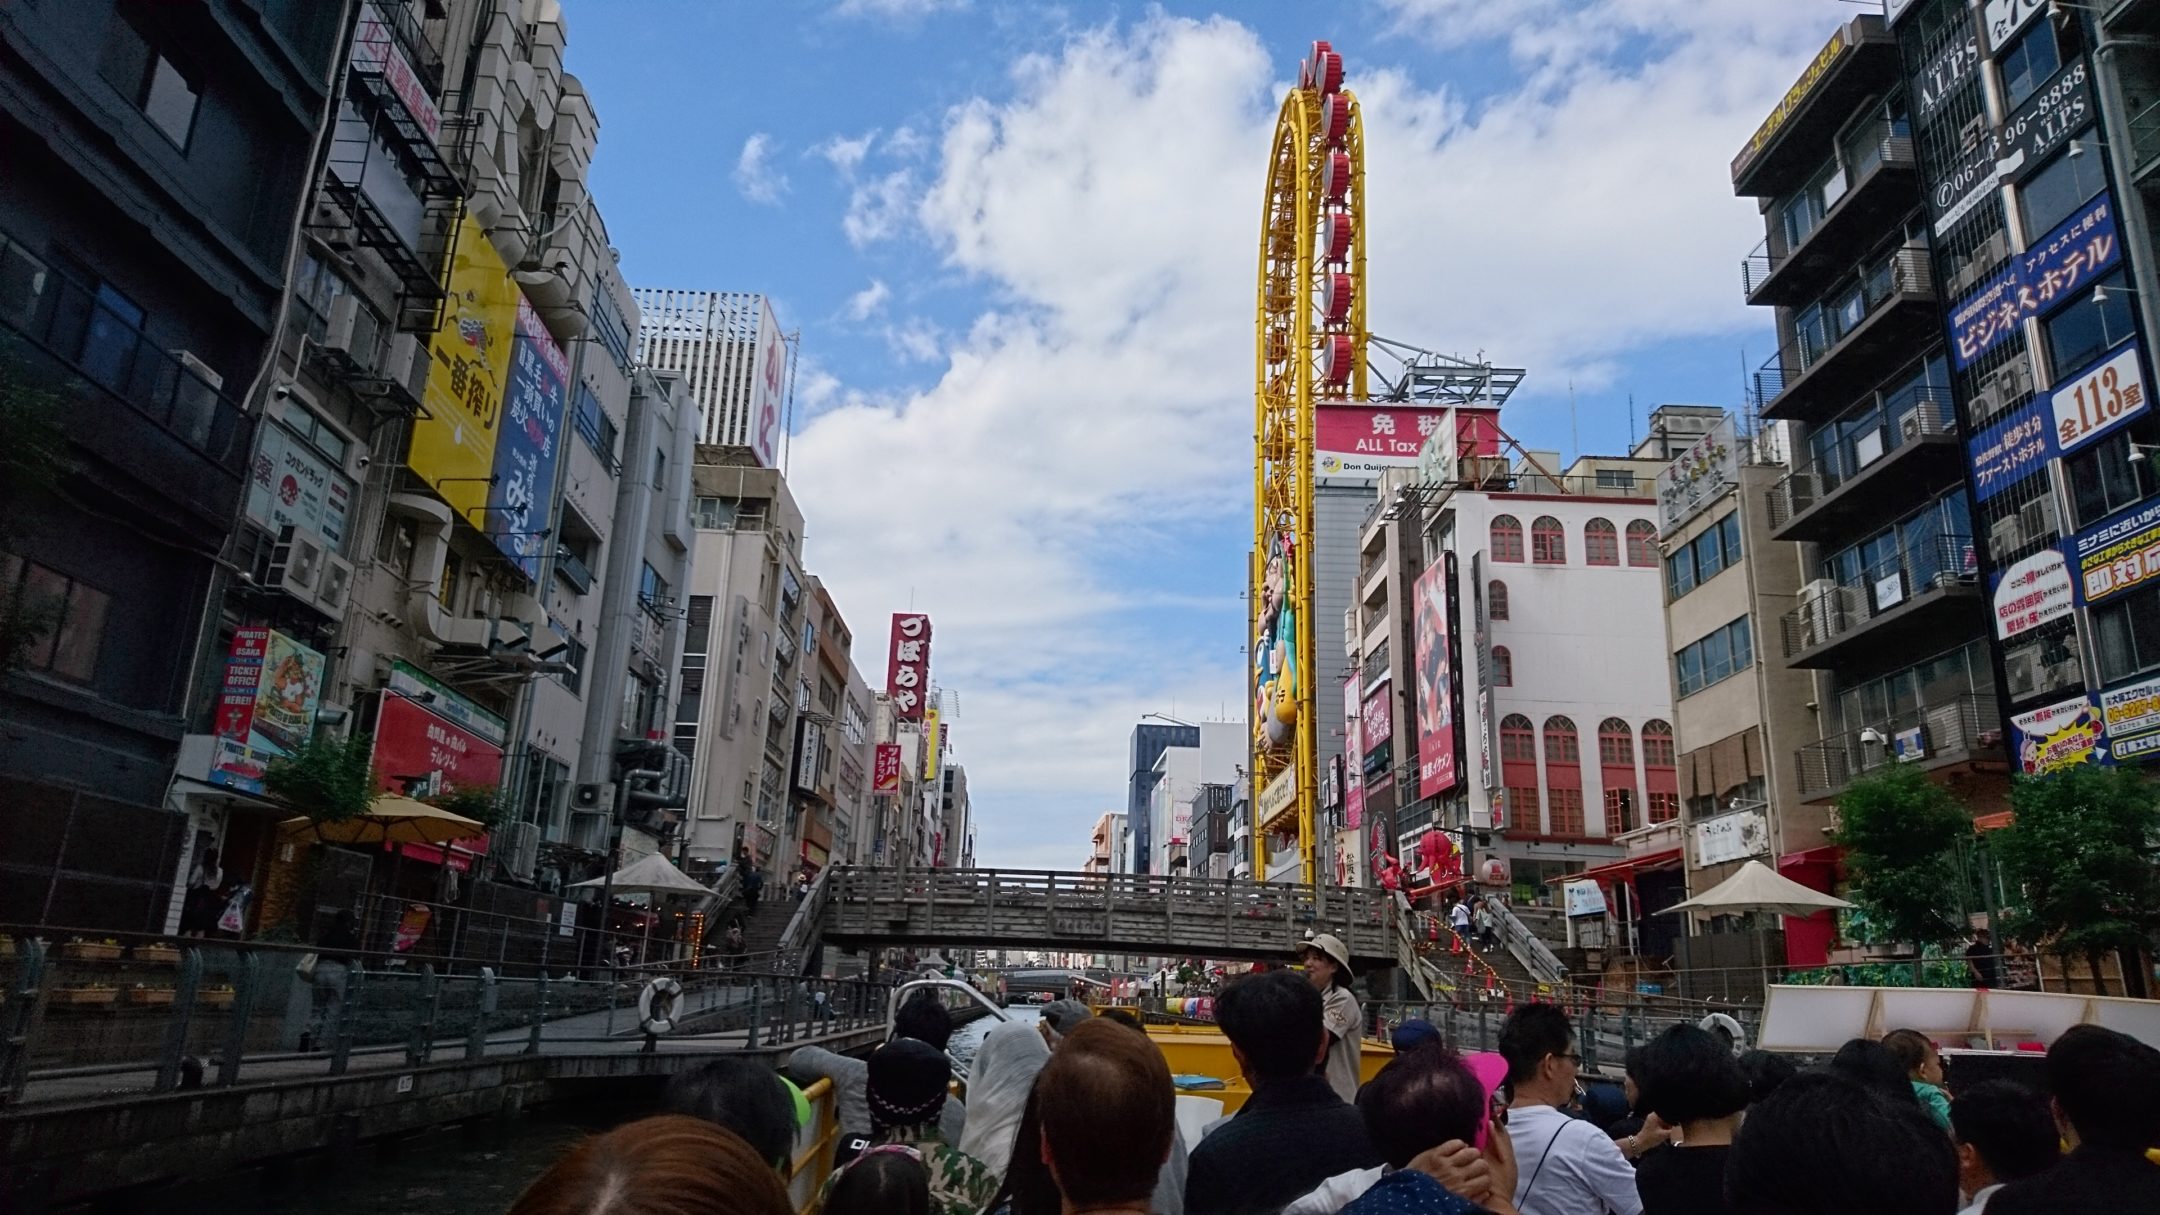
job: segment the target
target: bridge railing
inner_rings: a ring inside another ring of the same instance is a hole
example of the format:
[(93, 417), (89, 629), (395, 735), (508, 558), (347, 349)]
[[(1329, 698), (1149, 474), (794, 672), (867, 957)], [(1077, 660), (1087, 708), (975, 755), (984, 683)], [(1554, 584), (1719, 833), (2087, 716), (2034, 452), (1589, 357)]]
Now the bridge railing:
[(638, 997), (651, 980), (665, 976), (681, 984), (672, 1034), (711, 1034), (713, 1049), (765, 1047), (883, 1024), (891, 983), (804, 978), (739, 970), (686, 970), (678, 962), (576, 972), (573, 956), (506, 973), (488, 965), (451, 968), (389, 951), (346, 954), (350, 967), (317, 958), (312, 979), (302, 969), (311, 947), (131, 934), (72, 940), (0, 927), (0, 1103), (75, 1100), (341, 1074), (351, 1070), (568, 1050), (634, 1050), (644, 1045)]
[(1085, 873), (1041, 870), (841, 867), (830, 871), (826, 925), (834, 934), (873, 938), (895, 934), (990, 943), (1018, 935), (1102, 942), (1122, 941), (1167, 952), (1213, 951), (1226, 957), (1283, 951), (1313, 933), (1340, 935), (1359, 958), (1393, 958), (1394, 919), (1385, 892), (1167, 875)]
[[(1722, 1012), (1739, 1026), (1746, 1043), (1754, 1043), (1760, 1020), (1759, 1009), (1740, 1007), (1709, 1009), (1653, 1005), (1609, 1005), (1592, 1002), (1574, 1006), (1566, 1006), (1578, 1038), (1583, 1068), (1587, 1071), (1605, 1070), (1617, 1074), (1624, 1067), (1627, 1053), (1674, 1025), (1699, 1024), (1708, 1012)], [(1383, 1038), (1396, 1026), (1411, 1018), (1427, 1020), (1438, 1028), (1449, 1045), (1459, 1051), (1497, 1051), (1500, 1029), (1514, 1003), (1504, 999), (1472, 999), (1460, 1001), (1377, 1002), (1367, 1007), (1368, 1030)]]

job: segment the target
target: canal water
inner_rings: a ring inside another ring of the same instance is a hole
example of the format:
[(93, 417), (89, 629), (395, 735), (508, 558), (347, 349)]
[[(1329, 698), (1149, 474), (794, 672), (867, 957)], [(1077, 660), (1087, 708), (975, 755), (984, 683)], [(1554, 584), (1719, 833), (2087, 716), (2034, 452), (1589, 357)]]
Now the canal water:
[[(507, 1128), (489, 1132), (443, 1128), (388, 1145), (375, 1145), (345, 1160), (323, 1155), (233, 1178), (192, 1194), (166, 1193), (154, 1209), (165, 1212), (202, 1210), (227, 1215), (494, 1215), (507, 1210), (520, 1193), (576, 1141), (654, 1112), (651, 1097), (636, 1101), (568, 1101), (540, 1107)], [(996, 1020), (985, 1016), (957, 1029), (950, 1047), (955, 1057), (968, 1061)], [(1012, 1019), (1032, 1024), (1040, 1018), (1035, 1008), (1009, 1009)]]

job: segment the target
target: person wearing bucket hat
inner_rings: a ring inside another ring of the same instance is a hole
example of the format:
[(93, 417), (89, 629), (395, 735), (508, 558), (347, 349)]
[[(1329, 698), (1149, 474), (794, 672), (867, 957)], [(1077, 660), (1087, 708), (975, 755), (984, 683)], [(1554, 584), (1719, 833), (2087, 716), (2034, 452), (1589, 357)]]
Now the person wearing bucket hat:
[(999, 1178), (987, 1166), (953, 1146), (939, 1130), (939, 1117), (946, 1104), (952, 1066), (943, 1052), (919, 1040), (898, 1037), (873, 1053), (868, 1062), (867, 1098), (872, 1126), (871, 1146), (900, 1145), (918, 1152), (930, 1174), (932, 1215), (975, 1215), (986, 1207), (999, 1189)]
[(1323, 994), (1323, 1021), (1331, 1040), (1321, 1071), (1334, 1091), (1346, 1102), (1354, 1101), (1361, 1079), (1362, 1012), (1350, 987), (1353, 977), (1348, 949), (1339, 937), (1323, 933), (1307, 939), (1301, 951), (1308, 980)]

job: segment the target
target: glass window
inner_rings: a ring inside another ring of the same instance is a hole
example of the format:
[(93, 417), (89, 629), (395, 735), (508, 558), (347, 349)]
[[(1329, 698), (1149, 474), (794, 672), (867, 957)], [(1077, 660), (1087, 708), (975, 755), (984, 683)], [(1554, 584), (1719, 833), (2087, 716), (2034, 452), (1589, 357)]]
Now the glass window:
[(2134, 333), (2129, 294), (2125, 289), (2123, 272), (2117, 269), (2071, 303), (2044, 320), (2052, 381), (2061, 382), (2097, 359), (2101, 354)]
[(1566, 560), (1565, 532), (1558, 520), (1550, 516), (1541, 516), (1533, 522), (1531, 539), (1533, 562), (1543, 564), (1564, 564)]
[(1492, 651), (1493, 683), (1495, 687), (1512, 687), (1512, 655), (1506, 646), (1495, 646)]
[(19, 607), (44, 627), (28, 640), (21, 659), (24, 665), (85, 685), (94, 681), (98, 653), (111, 602), (109, 595), (48, 567), (0, 553), (0, 593), (20, 596)]
[(1547, 720), (1544, 727), (1545, 754), (1548, 763), (1577, 763), (1580, 758), (1578, 736), (1572, 720), (1564, 716), (1554, 716)]
[(1504, 582), (1496, 579), (1488, 583), (1488, 618), (1492, 620), (1504, 620), (1509, 618), (1509, 607), (1508, 588)]
[(1676, 679), (1680, 696), (1685, 697), (1704, 687), (1700, 644), (1692, 644), (1683, 648), (1675, 657)]
[(2028, 243), (2035, 244), (2105, 186), (2103, 159), (2092, 146), (2085, 146), (2078, 156), (2067, 150), (2057, 154), (2048, 164), (2019, 187), (2019, 203), (2023, 212)]
[(2160, 586), (2151, 586), (2134, 591), (2111, 603), (2106, 603), (2093, 610), (2097, 654), (2101, 683), (2111, 683), (2160, 667)]
[(1502, 514), (1494, 517), (1490, 526), (1490, 546), (1493, 560), (1503, 562), (1520, 562), (1524, 559), (1523, 536), (1521, 523), (1515, 516)]
[[(1748, 618), (1742, 617), (1685, 647), (1675, 657), (1675, 674), (1680, 696), (1684, 697), (1716, 684), (1753, 665), (1751, 631)], [(1649, 745), (1646, 729), (1645, 746)]]
[(1535, 762), (1532, 722), (1521, 714), (1510, 714), (1503, 718), (1500, 729), (1501, 757), (1503, 761), (1520, 762)]
[(1720, 537), (1720, 543), (1725, 563), (1729, 566), (1738, 562), (1742, 554), (1739, 517), (1736, 511), (1722, 518), (1717, 527)]
[(1697, 583), (1693, 545), (1683, 545), (1667, 559), (1666, 566), (1668, 593), (1670, 598), (1677, 599), (1693, 590)]
[(1594, 518), (1585, 525), (1585, 550), (1587, 563), (1596, 566), (1618, 566), (1620, 562), (1618, 530), (1610, 521), (1602, 518)]
[(2160, 420), (2149, 415), (2118, 431), (2092, 442), (2086, 450), (2077, 451), (2064, 461), (2079, 527), (2089, 526), (2110, 514), (2160, 493), (2160, 474), (2155, 474), (2153, 458), (2131, 460), (2132, 453), (2142, 446), (2146, 457), (2160, 456)]
[(1675, 769), (1675, 757), (1673, 731), (1669, 723), (1654, 719), (1645, 724), (1642, 730), (1642, 745), (1645, 769)]
[(1601, 722), (1599, 729), (1599, 749), (1601, 765), (1616, 767), (1632, 767), (1634, 760), (1633, 738), (1631, 729), (1623, 719), (1609, 718)]
[(187, 148), (201, 93), (197, 84), (172, 61), (160, 54), (154, 60), (139, 103), (149, 121), (182, 149)]
[(1657, 532), (1656, 526), (1646, 520), (1636, 520), (1629, 523), (1626, 530), (1628, 553), (1628, 563), (1631, 567), (1654, 568), (1658, 561), (1656, 542)]
[(1580, 836), (1585, 833), (1582, 791), (1579, 787), (1563, 787), (1550, 790), (1552, 825), (1552, 834), (1559, 836)]
[(1997, 54), (1997, 62), (2001, 69), (2007, 109), (2014, 110), (2043, 85), (2061, 67), (2061, 58), (2052, 20), (2033, 22), (2025, 34)]
[(1595, 483), (1598, 488), (1615, 489), (1633, 489), (1636, 483), (1634, 471), (1627, 469), (1598, 469), (1595, 474)]

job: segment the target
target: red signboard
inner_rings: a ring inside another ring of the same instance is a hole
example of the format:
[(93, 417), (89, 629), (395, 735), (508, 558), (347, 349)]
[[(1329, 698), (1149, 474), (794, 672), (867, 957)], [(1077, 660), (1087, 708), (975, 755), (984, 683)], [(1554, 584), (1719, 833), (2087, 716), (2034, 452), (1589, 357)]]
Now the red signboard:
[(1356, 829), (1362, 827), (1364, 800), (1363, 777), (1363, 750), (1360, 730), (1356, 727), (1359, 717), (1359, 676), (1353, 675), (1345, 681), (1343, 689), (1345, 728), (1343, 812), (1345, 828)]
[[(451, 788), (497, 787), (501, 781), (503, 754), (501, 746), (432, 711), (407, 695), (385, 690), (377, 723), (373, 757), (378, 787), (386, 792), (424, 796)], [(442, 852), (423, 845), (407, 845), (407, 855), (438, 861)], [(486, 852), (485, 839), (462, 841), (458, 846), (477, 854)]]
[(1392, 743), (1394, 732), (1390, 684), (1384, 680), (1380, 687), (1368, 694), (1362, 707), (1360, 726), (1363, 753), (1369, 755)]
[(902, 758), (902, 749), (898, 743), (878, 743), (875, 750), (873, 774), (873, 793), (893, 793), (899, 790), (903, 765)]
[(921, 721), (925, 714), (930, 688), (928, 677), (932, 628), (929, 616), (919, 613), (895, 613), (892, 618), (888, 669), (887, 692), (899, 720), (914, 722)]
[(1455, 667), (1450, 640), (1447, 567), (1436, 561), (1415, 583), (1413, 624), (1415, 645), (1417, 742), (1421, 797), (1431, 797), (1450, 791), (1456, 783), (1454, 696)]

